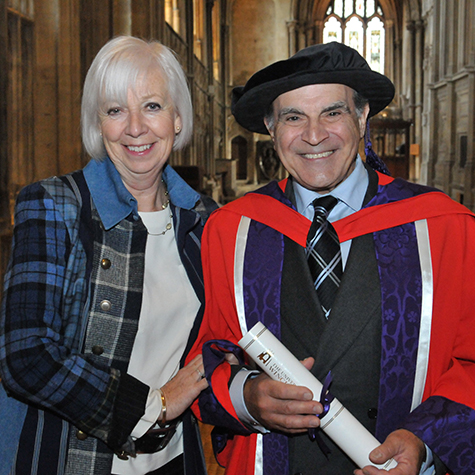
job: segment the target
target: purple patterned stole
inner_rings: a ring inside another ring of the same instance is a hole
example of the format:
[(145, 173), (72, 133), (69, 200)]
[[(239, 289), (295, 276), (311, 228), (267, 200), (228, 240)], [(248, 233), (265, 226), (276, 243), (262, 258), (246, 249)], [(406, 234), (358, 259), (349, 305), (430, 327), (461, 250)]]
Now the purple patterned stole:
[[(376, 436), (379, 440), (384, 440), (388, 434), (401, 426), (401, 415), (406, 415), (410, 413), (413, 395), (419, 337), (422, 300), (422, 279), (415, 227), (414, 222), (387, 229), (374, 233), (374, 243), (381, 284), (382, 320), (381, 360), (380, 390)], [(399, 180), (395, 180), (387, 186), (378, 186), (378, 192), (368, 205), (370, 206), (397, 201), (433, 190)]]
[[(256, 323), (260, 321), (276, 336), (280, 339), (281, 334), (280, 317), (280, 294), (284, 244), (283, 236), (271, 228), (252, 220), (249, 230), (246, 249), (243, 282), (247, 326), (249, 330)], [(263, 475), (269, 475), (280, 474), (284, 475), (288, 473), (289, 452), (287, 437), (281, 434), (273, 432), (263, 435), (263, 448), (264, 454), (272, 454), (272, 456), (264, 456)]]
[[(251, 221), (248, 234), (245, 258), (243, 282), (246, 317), (248, 329), (260, 320), (276, 337), (281, 338), (280, 303), (281, 280), (284, 252), (284, 242), (282, 234), (267, 226), (256, 221)], [(263, 470), (263, 475), (288, 474), (289, 468), (289, 453), (287, 436), (272, 432), (263, 436), (264, 465)], [(268, 194), (289, 206), (292, 206), (275, 181), (257, 191), (263, 194)], [(265, 456), (270, 453), (273, 456)]]
[(420, 317), (422, 298), (421, 286), (422, 282), (414, 223), (374, 233), (374, 240), (381, 284), (382, 321), (380, 392), (376, 435), (379, 440), (384, 440), (390, 432), (399, 427), (401, 414), (410, 414), (414, 386), (420, 325)]

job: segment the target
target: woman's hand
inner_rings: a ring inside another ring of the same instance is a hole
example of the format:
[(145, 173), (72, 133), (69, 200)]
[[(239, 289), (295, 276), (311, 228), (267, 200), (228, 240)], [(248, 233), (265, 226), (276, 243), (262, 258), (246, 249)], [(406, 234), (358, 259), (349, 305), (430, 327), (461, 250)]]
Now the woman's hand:
[(208, 387), (208, 383), (204, 375), (204, 369), (201, 355), (197, 355), (194, 359), (189, 362), (186, 366), (179, 370), (175, 376), (161, 388), (166, 400), (166, 420), (170, 421), (178, 417), (187, 409), (203, 390)]

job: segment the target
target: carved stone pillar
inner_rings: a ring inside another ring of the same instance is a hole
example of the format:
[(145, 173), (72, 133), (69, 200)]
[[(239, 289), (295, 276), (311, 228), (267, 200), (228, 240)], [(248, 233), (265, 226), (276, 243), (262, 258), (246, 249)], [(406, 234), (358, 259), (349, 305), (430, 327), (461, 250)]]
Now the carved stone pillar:
[[(0, 236), (10, 231), (10, 223), (11, 223), (8, 186), (9, 182), (9, 171), (10, 167), (9, 162), (8, 146), (7, 95), (5, 92), (0, 95)], [(8, 29), (6, 0), (0, 0), (0, 58), (1, 64), (7, 65), (9, 60), (8, 41)], [(8, 91), (8, 80), (9, 72), (7, 67), (0, 68), (0, 91)], [(2, 250), (0, 246), (0, 262), (2, 262)], [(2, 267), (0, 271), (4, 271)]]
[(385, 25), (385, 51), (390, 53), (391, 57), (385, 60), (385, 75), (386, 75), (394, 80), (397, 86), (401, 85), (396, 83), (400, 80), (400, 59), (401, 55), (397, 54), (397, 50), (400, 43), (396, 38), (394, 31), (394, 21), (386, 18)]
[(323, 40), (324, 20), (315, 20), (314, 23), (315, 39), (316, 43), (321, 43)]
[(287, 20), (286, 24), (288, 32), (288, 45), (289, 49), (288, 53), (289, 57), (296, 53), (298, 50), (298, 35), (297, 31), (298, 23), (296, 19), (288, 21)]
[[(207, 67), (208, 69), (208, 102), (209, 110), (207, 127), (209, 132), (209, 137), (214, 137), (215, 117), (215, 98), (213, 66), (213, 35), (212, 12), (215, 2), (214, 0), (206, 0), (205, 22), (206, 34), (205, 33), (206, 41)], [(215, 151), (214, 140), (210, 140), (208, 144), (208, 152), (204, 158), (206, 171), (212, 175), (215, 173)]]
[(130, 35), (132, 30), (131, 27), (132, 27), (131, 23), (132, 17), (131, 0), (113, 0), (113, 25), (114, 35)]
[[(420, 143), (422, 135), (422, 115), (423, 111), (424, 89), (423, 50), (424, 52), (424, 22), (420, 20), (415, 23), (414, 51), (415, 55), (414, 64), (415, 72), (414, 118), (413, 121), (414, 124), (412, 140), (415, 143)], [(419, 170), (420, 164), (416, 163), (417, 170)], [(417, 177), (418, 179), (419, 172), (418, 171)], [(417, 161), (418, 163), (419, 157), (418, 156)]]
[(306, 39), (305, 44), (302, 48), (313, 44), (317, 42), (316, 38), (315, 37), (315, 27), (313, 23), (313, 22), (308, 21), (305, 25), (305, 37)]

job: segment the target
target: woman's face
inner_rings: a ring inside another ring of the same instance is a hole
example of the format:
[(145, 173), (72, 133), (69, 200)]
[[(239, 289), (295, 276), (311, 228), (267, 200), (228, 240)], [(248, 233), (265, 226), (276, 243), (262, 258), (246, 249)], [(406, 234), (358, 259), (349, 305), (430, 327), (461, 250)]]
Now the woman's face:
[(156, 180), (161, 174), (163, 168), (171, 153), (176, 133), (180, 132), (182, 124), (181, 120), (175, 110), (162, 74), (158, 72), (139, 78), (135, 90), (129, 89), (126, 103), (112, 102), (105, 103), (100, 114), (100, 127), (104, 144), (110, 158), (119, 172), (126, 185), (135, 186), (142, 181)]

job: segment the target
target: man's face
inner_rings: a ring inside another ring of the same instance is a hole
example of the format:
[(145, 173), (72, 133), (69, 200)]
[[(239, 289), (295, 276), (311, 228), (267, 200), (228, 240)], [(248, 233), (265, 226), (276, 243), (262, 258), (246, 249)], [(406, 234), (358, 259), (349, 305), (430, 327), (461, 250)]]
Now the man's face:
[(348, 177), (354, 168), (359, 142), (365, 133), (366, 119), (369, 112), (367, 105), (359, 118), (356, 113), (353, 97), (354, 90), (344, 85), (336, 84), (317, 84), (302, 87), (282, 94), (273, 102), (274, 123), (272, 128), (266, 125), (273, 140), (275, 148), (284, 166), (297, 182), (306, 188), (324, 194), (332, 190)]

